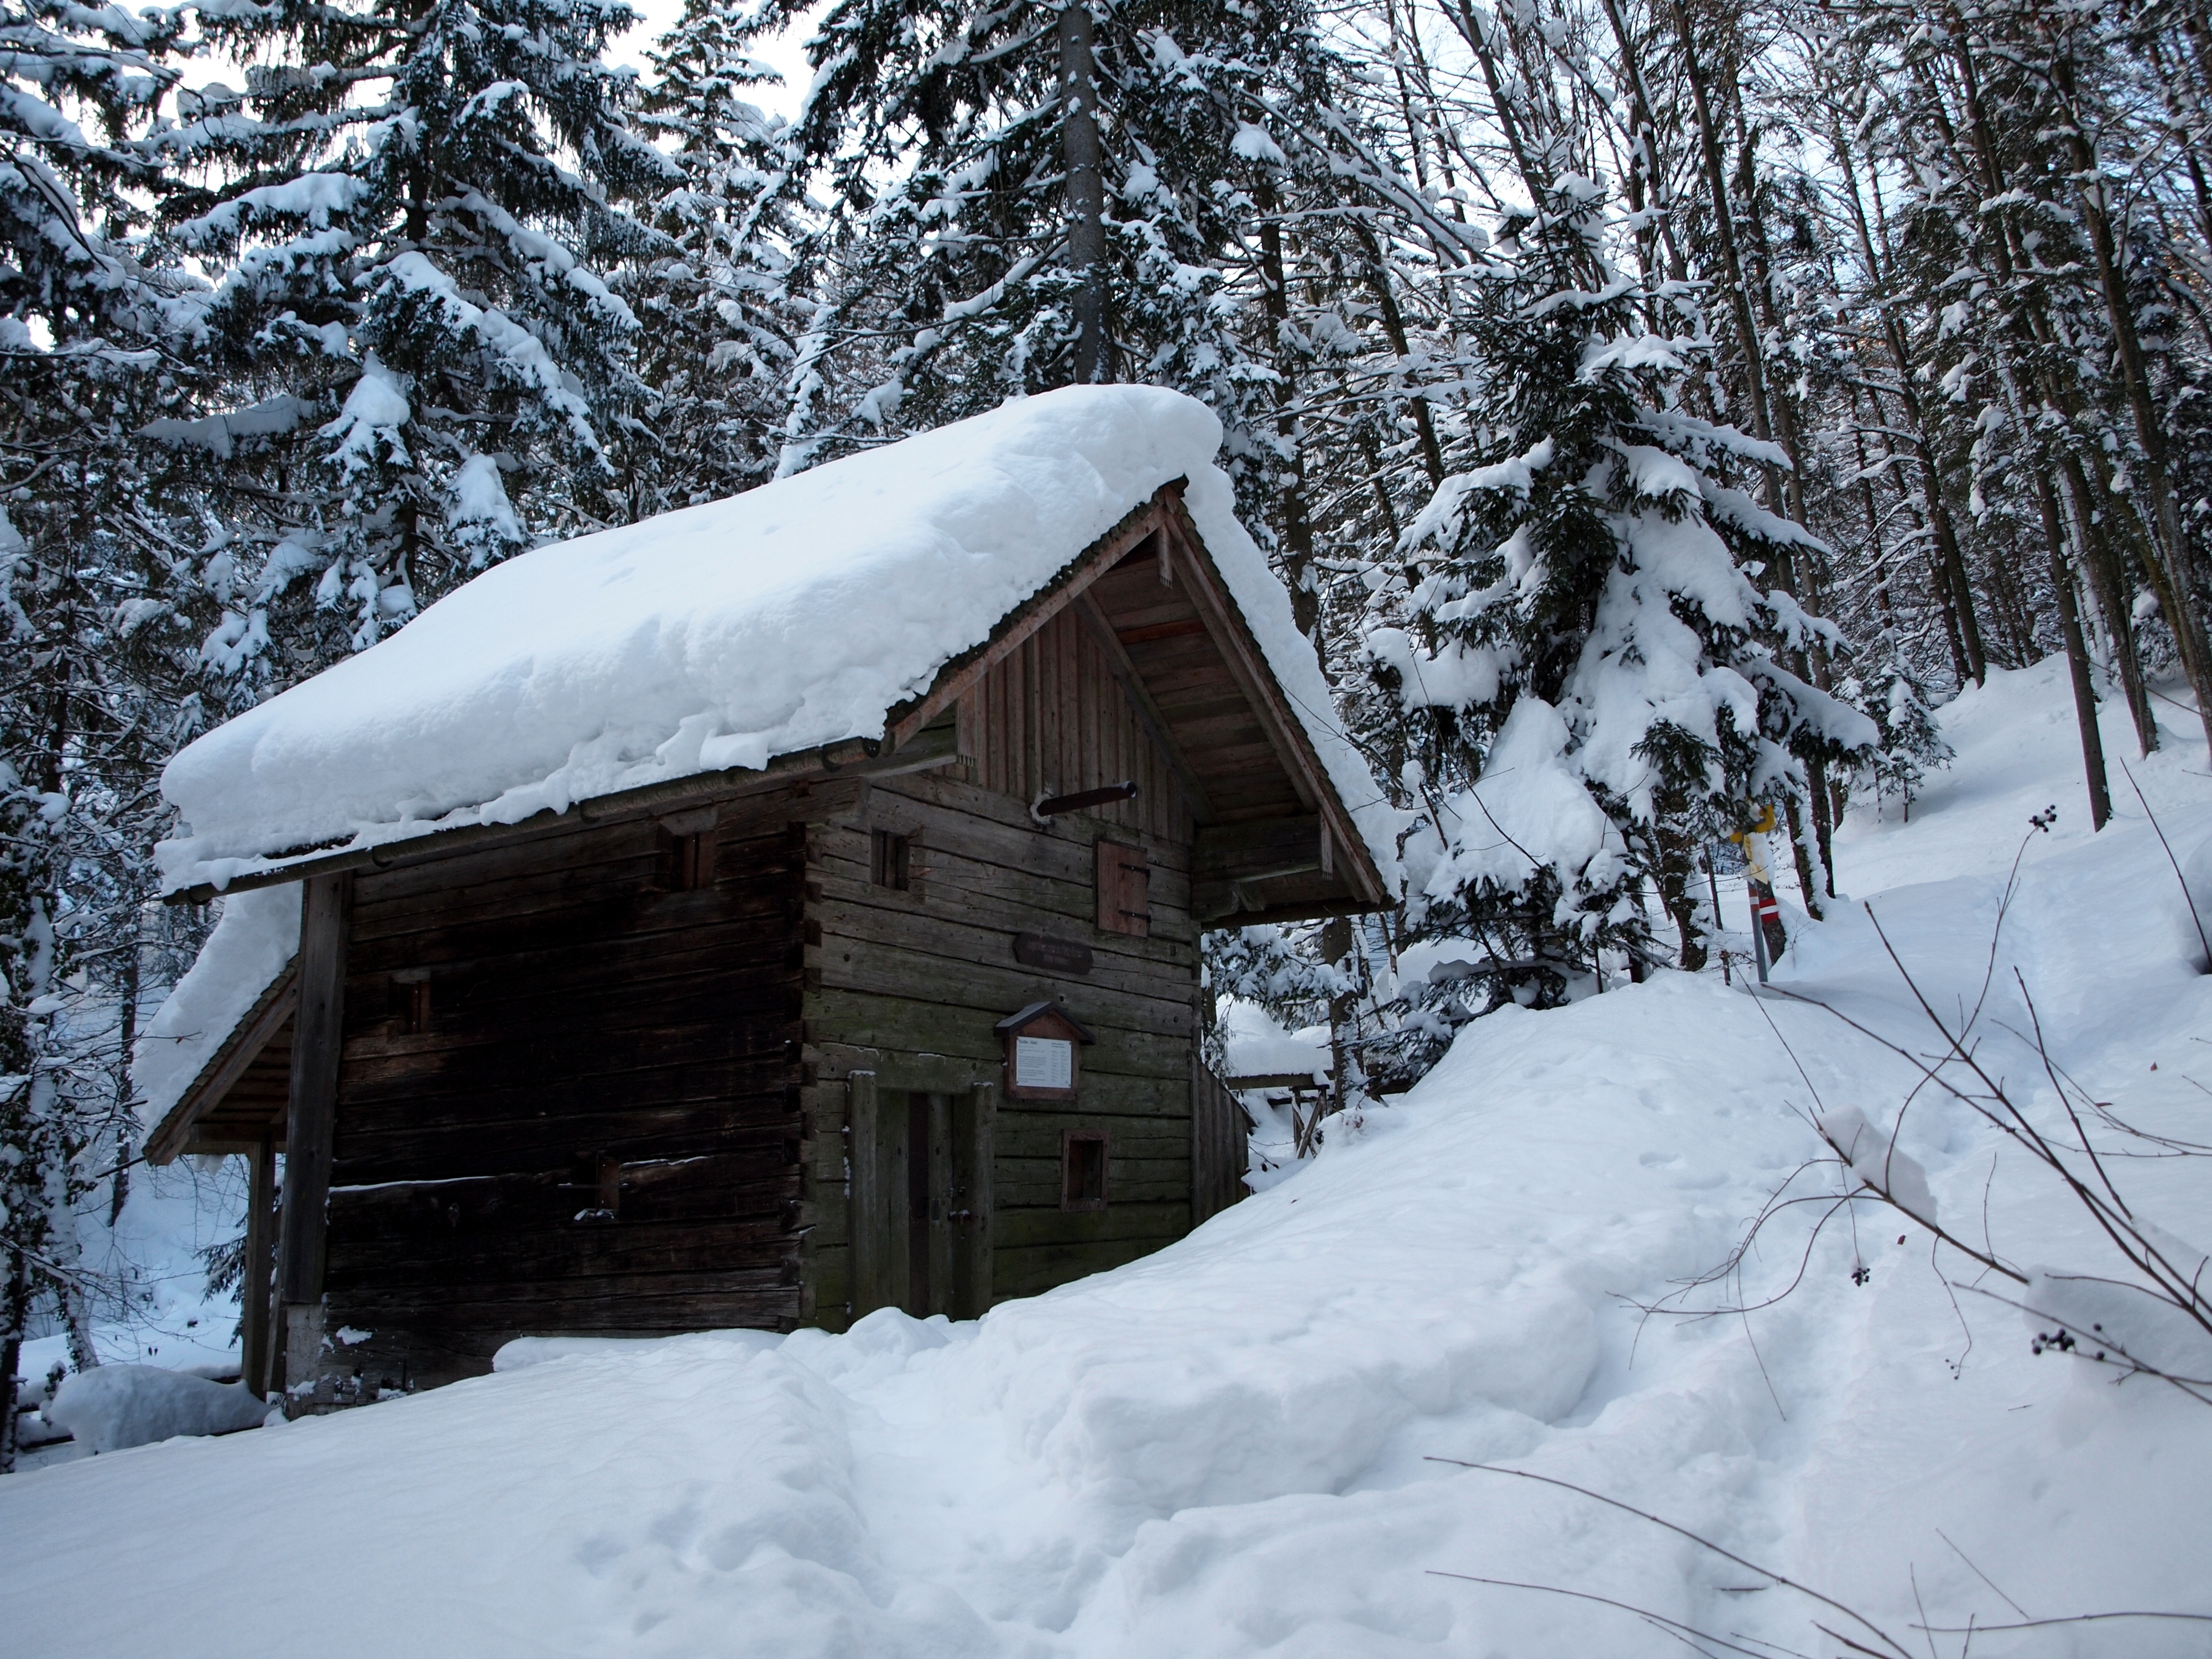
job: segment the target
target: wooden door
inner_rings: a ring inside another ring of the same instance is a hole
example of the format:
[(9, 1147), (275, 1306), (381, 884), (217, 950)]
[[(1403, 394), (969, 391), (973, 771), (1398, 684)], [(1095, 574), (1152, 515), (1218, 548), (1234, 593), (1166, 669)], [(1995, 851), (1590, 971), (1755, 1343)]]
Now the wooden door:
[(848, 1080), (853, 1151), (850, 1213), (853, 1259), (852, 1317), (893, 1305), (918, 1318), (942, 1312), (956, 1318), (977, 1318), (991, 1304), (992, 1195), (995, 1136), (995, 1086), (979, 1083), (958, 1093), (881, 1089), (874, 1073), (860, 1073)]

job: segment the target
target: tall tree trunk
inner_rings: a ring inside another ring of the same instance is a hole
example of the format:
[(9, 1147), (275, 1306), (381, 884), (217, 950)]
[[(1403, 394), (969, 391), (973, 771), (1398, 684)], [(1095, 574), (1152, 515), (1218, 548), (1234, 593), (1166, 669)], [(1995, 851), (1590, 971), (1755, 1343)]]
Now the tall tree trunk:
[(2061, 44), (2053, 59), (2056, 85), (2076, 117), (2063, 134), (2072, 161), (2076, 197), (2093, 254), (2130, 414), (2147, 465), (2143, 483), (2152, 502), (2152, 538), (2164, 563), (2177, 608), (2167, 618), (2183, 647), (2182, 658), (2198, 699), (2200, 720), (2212, 744), (2212, 641), (2209, 641), (2198, 598), (2195, 556), (2174, 499), (2165, 431), (2150, 386), (2146, 362), (2111, 222), (2106, 212), (2101, 165), (2081, 129), (2075, 73), (2069, 44)]
[[(1969, 673), (1978, 685), (1986, 682), (1986, 657), (1959, 538), (1943, 491), (1936, 447), (1913, 380), (1911, 356), (1893, 304), (1879, 307), (1885, 343), (1896, 380), (1895, 392), (1904, 409), (1921, 477), (1923, 511), (1935, 537), (1935, 561), (1947, 623), (1955, 634), (1954, 657), (1959, 659), (1961, 683)], [(1870, 276), (1886, 290), (1893, 287), (1892, 272), (1876, 248), (1861, 198), (1851, 151), (1838, 126), (1832, 134), (1832, 143), (1841, 161), (1857, 238)]]
[[(1367, 225), (1355, 225), (1355, 231), (1368, 266), (1370, 285), (1376, 295), (1385, 335), (1402, 368), (1411, 357), (1410, 339), (1390, 279), (1390, 274), (1379, 242)], [(1419, 390), (1410, 392), (1408, 403), (1414, 419), (1424, 465), (1432, 489), (1442, 485), (1446, 472), (1427, 397)]]
[(18, 1404), (17, 1377), (31, 1301), (31, 1284), (28, 1263), (20, 1251), (11, 1250), (6, 1255), (6, 1282), (0, 1285), (0, 1476), (15, 1473), (18, 1448)]
[(1281, 495), (1284, 570), (1291, 597), (1294, 620), (1328, 667), (1321, 632), (1320, 599), (1314, 566), (1315, 544), (1304, 485), (1304, 459), (1298, 414), (1298, 366), (1290, 339), (1286, 270), (1276, 199), (1272, 187), (1263, 184), (1255, 195), (1261, 211), (1260, 239), (1263, 307), (1274, 348), (1277, 372), (1274, 391), (1277, 432), (1288, 459), (1289, 471)]
[(1065, 0), (1058, 19), (1063, 156), (1066, 165), (1069, 261), (1079, 281), (1075, 301), (1077, 330), (1074, 375), (1077, 384), (1101, 384), (1111, 379), (1110, 351), (1106, 333), (1106, 274), (1100, 143), (1096, 115), (1093, 23), (1086, 0)]
[[(1738, 243), (1720, 139), (1697, 51), (1692, 22), (1684, 0), (1673, 0), (1672, 8), (1696, 120), (1700, 158), (1712, 204), (1714, 222), (1742, 360), (1756, 437), (1771, 445), (1776, 437), (1765, 382), (1762, 344)], [(1768, 507), (1778, 515), (1788, 516), (1780, 468), (1768, 462), (1762, 465)]]
[(2132, 611), (2126, 590), (2123, 563), (2113, 544), (2112, 524), (2090, 514), (2087, 477), (2072, 454), (2065, 454), (2057, 470), (2057, 484), (2065, 499), (2078, 556), (2111, 642), (2111, 650), (2143, 757), (2160, 747), (2155, 716), (2142, 671)]

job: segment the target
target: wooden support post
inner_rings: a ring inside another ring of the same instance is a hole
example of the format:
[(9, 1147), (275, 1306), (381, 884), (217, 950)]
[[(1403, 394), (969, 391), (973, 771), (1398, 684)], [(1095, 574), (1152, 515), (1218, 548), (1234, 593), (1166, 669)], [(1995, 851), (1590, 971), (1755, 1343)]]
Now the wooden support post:
[(851, 1315), (854, 1321), (894, 1301), (890, 1272), (891, 1206), (884, 1128), (880, 1120), (876, 1073), (855, 1071), (847, 1079), (850, 1169)]
[(270, 1372), (275, 1187), (275, 1157), (272, 1135), (264, 1133), (249, 1157), (249, 1197), (244, 1262), (240, 1280), (242, 1321), (241, 1344), (241, 1382), (258, 1395), (266, 1395), (270, 1389)]
[(304, 1400), (319, 1380), (322, 1345), (327, 1201), (343, 1020), (343, 992), (351, 893), (350, 872), (309, 878), (304, 884), (301, 943), (297, 958), (299, 991), (292, 1058), (276, 1297), (283, 1308), (285, 1389)]
[(996, 1085), (978, 1082), (957, 1104), (954, 1139), (956, 1195), (962, 1224), (956, 1235), (955, 1291), (950, 1310), (956, 1318), (979, 1318), (990, 1309), (994, 1299), (995, 1133)]

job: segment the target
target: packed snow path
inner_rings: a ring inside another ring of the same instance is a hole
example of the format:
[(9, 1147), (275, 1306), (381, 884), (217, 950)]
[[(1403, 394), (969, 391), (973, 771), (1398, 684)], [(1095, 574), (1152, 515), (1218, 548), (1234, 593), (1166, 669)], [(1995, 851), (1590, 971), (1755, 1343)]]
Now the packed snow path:
[[(1320, 1160), (1153, 1258), (958, 1327), (878, 1313), (846, 1336), (717, 1334), (629, 1346), (543, 1344), (526, 1367), (399, 1402), (218, 1440), (172, 1441), (0, 1482), (0, 1606), (21, 1651), (228, 1656), (308, 1641), (319, 1654), (787, 1656), (1645, 1655), (1682, 1649), (1630, 1613), (1442, 1574), (1575, 1587), (1713, 1631), (1826, 1655), (1806, 1602), (1673, 1534), (1566, 1492), (1439, 1461), (1504, 1462), (1612, 1494), (1838, 1596), (1917, 1644), (1915, 1599), (1944, 1626), (2131, 1607), (2212, 1612), (2212, 1408), (2030, 1347), (2021, 1314), (1945, 1284), (1922, 1231), (1878, 1209), (1830, 1224), (1794, 1294), (1747, 1317), (1641, 1320), (1635, 1310), (1723, 1260), (1767, 1194), (1820, 1150), (1807, 1120), (1814, 1098), (1893, 1122), (1911, 1073), (1825, 1013), (1666, 973), (1561, 1012), (1480, 1021), (1412, 1097), (1332, 1133)], [(2046, 664), (1960, 699), (1946, 722), (1959, 756), (1899, 826), (1855, 808), (1838, 864), (1939, 1006), (1972, 1001), (1984, 981), (2007, 871), (2028, 841), (1983, 1022), (1985, 1056), (2047, 1106), (2011, 969), (2026, 978), (2057, 1059), (2096, 1094), (2147, 1126), (2212, 1141), (2212, 988), (2178, 886), (2131, 792), (2105, 835), (2088, 836), (2063, 673)], [(1961, 1109), (1923, 1094), (1900, 1144), (1928, 1167), (1937, 1203), (2016, 1260), (2090, 1267), (2100, 1260), (2082, 1221)], [(1863, 914), (1839, 904), (1778, 976), (1921, 1048), (1929, 1037)], [(2174, 714), (2166, 751), (2135, 769), (2184, 858), (2207, 837), (2212, 789), (2193, 719)], [(1974, 1653), (2204, 1654), (2208, 1626), (2133, 1623), (1974, 1640)], [(2119, 1178), (2149, 1214), (2203, 1242), (2212, 1165), (2131, 1161)], [(1795, 1275), (1810, 1207), (1777, 1224), (1740, 1288), (1761, 1301)], [(2056, 830), (2032, 833), (2029, 815), (2057, 802)], [(2117, 702), (2106, 741), (2133, 755)]]

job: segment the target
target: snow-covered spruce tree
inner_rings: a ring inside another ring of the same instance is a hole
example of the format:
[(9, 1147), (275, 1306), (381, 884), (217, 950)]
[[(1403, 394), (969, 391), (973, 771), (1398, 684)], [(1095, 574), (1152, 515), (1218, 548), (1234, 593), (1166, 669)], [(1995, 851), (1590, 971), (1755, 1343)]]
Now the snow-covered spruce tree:
[(1839, 695), (1870, 715), (1880, 734), (1876, 748), (1863, 758), (1863, 766), (1875, 792), (1878, 814), (1885, 794), (1897, 795), (1902, 814), (1909, 819), (1912, 799), (1929, 770), (1948, 765), (1954, 753), (1941, 734), (1929, 690), (1914, 673), (1893, 635), (1887, 631), (1860, 652), (1853, 672), (1836, 687)]
[(600, 61), (606, 41), (635, 19), (617, 0), (408, 0), (370, 5), (276, 1), (205, 10), (210, 44), (249, 65), (244, 95), (210, 88), (161, 137), (175, 182), (167, 203), (179, 239), (204, 258), (229, 260), (209, 317), (212, 354), (245, 408), (235, 424), (265, 441), (259, 463), (217, 434), (234, 598), (210, 653), (240, 665), (255, 658), (278, 610), (277, 632), (317, 632), (300, 670), (369, 643), (472, 571), (540, 538), (623, 518), (629, 508), (608, 450), (610, 426), (640, 395), (631, 362), (637, 319), (600, 273), (655, 240), (622, 204), (660, 194), (676, 165), (628, 128), (631, 79)]
[(1364, 647), (1370, 682), (1354, 714), (1423, 812), (1406, 846), (1409, 883), (1407, 936), (1470, 940), (1473, 958), (1446, 965), (1426, 997), (1456, 1019), (1511, 1000), (1542, 1006), (1566, 998), (1609, 949), (1647, 963), (1658, 956), (1641, 897), (1651, 887), (1680, 930), (1679, 962), (1693, 969), (1705, 960), (1693, 884), (1697, 847), (1741, 823), (1753, 803), (1802, 794), (1807, 757), (1857, 761), (1877, 742), (1871, 722), (1784, 668), (1778, 653), (1819, 640), (1839, 651), (1840, 635), (1753, 579), (1780, 548), (1805, 548), (1810, 538), (1725, 481), (1723, 469), (1782, 465), (1774, 449), (1682, 410), (1690, 348), (1650, 332), (1632, 278), (1583, 287), (1594, 265), (1595, 186), (1571, 179), (1540, 221), (1511, 226), (1480, 288), (1474, 319), (1493, 414), (1486, 463), (1449, 477), (1401, 541), (1397, 565), (1376, 572)]
[[(1260, 0), (1230, 7), (1176, 0), (978, 5), (968, 0), (842, 0), (820, 19), (809, 49), (817, 76), (796, 127), (797, 154), (833, 186), (830, 222), (802, 248), (799, 278), (820, 310), (803, 344), (787, 433), (787, 471), (851, 445), (957, 420), (1017, 394), (1079, 380), (1121, 378), (1176, 387), (1209, 403), (1228, 428), (1224, 459), (1262, 531), (1280, 522), (1280, 482), (1297, 470), (1277, 392), (1282, 279), (1265, 229), (1290, 213), (1286, 193), (1322, 175), (1295, 158), (1328, 125), (1318, 114), (1340, 69), (1320, 39), (1305, 0)], [(774, 27), (801, 9), (793, 0), (770, 0), (759, 27)]]
[(695, 0), (652, 53), (658, 78), (641, 94), (637, 129), (671, 155), (678, 171), (638, 216), (664, 239), (617, 273), (611, 283), (640, 319), (636, 364), (643, 401), (623, 419), (617, 445), (634, 517), (738, 493), (773, 477), (795, 338), (806, 320), (788, 295), (789, 250), (796, 237), (799, 189), (786, 168), (785, 129), (749, 100), (774, 71), (749, 57), (741, 42), (742, 20), (726, 0)]
[(198, 285), (162, 263), (143, 237), (143, 206), (158, 179), (140, 141), (174, 78), (175, 15), (24, 3), (0, 9), (0, 125), (10, 148), (0, 167), (0, 1469), (12, 1455), (14, 1376), (27, 1319), (58, 1316), (78, 1366), (97, 1364), (90, 1328), (100, 1290), (80, 1253), (84, 1231), (118, 1207), (135, 1127), (125, 1065), (137, 990), (139, 913), (149, 889), (155, 773), (192, 717), (173, 558), (190, 521), (149, 472), (137, 428), (188, 403), (197, 378), (179, 332), (197, 313)]

